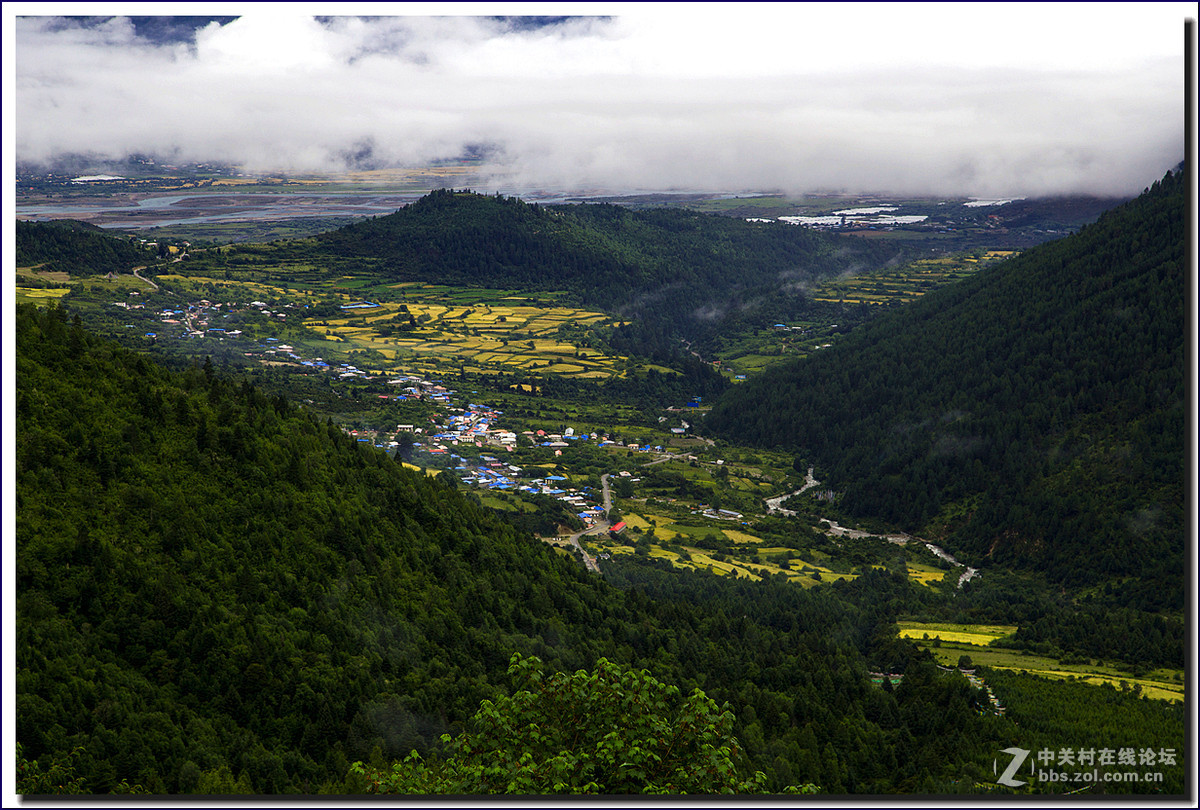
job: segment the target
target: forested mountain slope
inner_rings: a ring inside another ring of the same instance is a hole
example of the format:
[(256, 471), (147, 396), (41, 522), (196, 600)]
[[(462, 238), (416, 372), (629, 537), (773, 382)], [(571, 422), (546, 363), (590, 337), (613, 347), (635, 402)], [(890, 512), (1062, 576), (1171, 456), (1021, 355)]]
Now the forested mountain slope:
[[(179, 375), (89, 335), (60, 310), (21, 306), (17, 326), (17, 735), (25, 756), (46, 765), (71, 755), (86, 792), (106, 792), (124, 780), (156, 792), (309, 792), (344, 789), (350, 761), (398, 759), (456, 729), (503, 687), (511, 654), (538, 655), (553, 669), (589, 668), (601, 657), (647, 669), (686, 692), (700, 686), (721, 703), (731, 700), (752, 768), (766, 771), (770, 788), (811, 780), (833, 791), (879, 792), (901, 785), (934, 789), (969, 772), (981, 776), (996, 738), (973, 708), (980, 698), (962, 680), (932, 678), (892, 696), (870, 686), (869, 668), (918, 666), (916, 648), (897, 640), (888, 612), (866, 603), (911, 590), (905, 578), (876, 573), (845, 593), (831, 588), (810, 592), (785, 583), (737, 583), (706, 577), (737, 611), (704, 608), (696, 598), (653, 599), (620, 590), (511, 526), (440, 480), (415, 473), (287, 404), (198, 367)], [(968, 739), (977, 747), (941, 767), (920, 757), (932, 748), (965, 751)]]
[[(987, 697), (960, 676), (938, 674), (927, 655), (896, 636), (895, 615), (941, 598), (900, 575), (871, 569), (855, 581), (807, 590), (776, 579), (756, 581), (684, 572), (631, 555), (597, 576), (516, 529), (449, 484), (411, 471), (285, 402), (201, 367), (171, 374), (141, 356), (95, 339), (60, 309), (17, 311), (16, 727), (22, 755), (46, 772), (69, 761), (72, 789), (101, 794), (127, 783), (162, 793), (347, 792), (365, 788), (348, 766), (361, 759), (383, 767), (415, 748), (428, 754), (441, 733), (461, 730), (483, 701), (508, 691), (507, 667), (513, 653), (539, 656), (551, 670), (593, 669), (600, 658), (641, 669), (687, 693), (697, 687), (734, 712), (748, 772), (764, 770), (768, 790), (812, 781), (831, 794), (970, 790), (992, 779), (991, 762), (1005, 744), (1050, 745), (1065, 739), (1058, 722), (1084, 715), (1033, 686), (1019, 688), (1040, 731), (1016, 733), (1012, 721), (986, 713)], [(1137, 729), (1136, 744), (1182, 749), (1181, 709), (1109, 689), (1103, 701), (1072, 699), (1086, 710), (1088, 727)], [(872, 669), (906, 674), (895, 690), (871, 685)], [(1071, 732), (1079, 745), (1104, 745), (1110, 738)], [(1179, 792), (1183, 777), (1173, 773), (1163, 789)]]
[(817, 465), (849, 513), (880, 518), (937, 537), (972, 561), (1037, 568), (1060, 582), (1083, 586), (1104, 583), (1128, 590), (1126, 603), (1153, 609), (1181, 608), (1186, 517), (1187, 351), (1185, 229), (1185, 174), (1176, 172), (1075, 235), (1037, 248), (869, 324), (828, 351), (768, 373), (728, 392), (705, 421), (709, 432), (741, 442), (788, 447)]

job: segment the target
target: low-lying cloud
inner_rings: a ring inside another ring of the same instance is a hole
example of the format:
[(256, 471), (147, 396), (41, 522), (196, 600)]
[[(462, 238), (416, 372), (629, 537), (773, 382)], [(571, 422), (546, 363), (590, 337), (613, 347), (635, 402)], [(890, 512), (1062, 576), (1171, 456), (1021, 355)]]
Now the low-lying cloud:
[(1040, 14), (1041, 4), (982, 6), (994, 19), (984, 23), (954, 6), (810, 6), (802, 4), (666, 6), (650, 13), (632, 5), (613, 17), (517, 20), (479, 17), (308, 17), (259, 9), (232, 21), (197, 22), (192, 36), (180, 36), (180, 26), (135, 25), (130, 19), (16, 18), (16, 149), (19, 162), (38, 162), (71, 152), (117, 158), (130, 153), (170, 154), (175, 160), (231, 162), (256, 170), (319, 171), (413, 165), (483, 149), (488, 154), (493, 187), (621, 190), (836, 190), (975, 195), (1134, 194), (1183, 158), (1184, 66), (1178, 5), (1146, 14), (1140, 5), (1089, 8), (1087, 15)]

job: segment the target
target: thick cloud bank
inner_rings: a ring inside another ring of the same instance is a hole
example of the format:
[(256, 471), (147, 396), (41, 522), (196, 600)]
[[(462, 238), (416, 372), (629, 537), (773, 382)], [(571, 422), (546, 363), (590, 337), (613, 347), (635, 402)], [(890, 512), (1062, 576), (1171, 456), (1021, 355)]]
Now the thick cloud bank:
[(1086, 8), (1040, 4), (781, 4), (635, 4), (615, 7), (613, 16), (522, 19), (470, 16), (313, 17), (264, 4), (233, 20), (153, 24), (123, 18), (16, 16), (16, 159), (39, 162), (63, 153), (172, 155), (177, 160), (234, 162), (252, 169), (307, 171), (411, 165), (482, 149), (503, 187), (635, 189), (815, 190), (1027, 196), (1054, 193), (1134, 193), (1182, 158), (1184, 149), (1183, 19), (1189, 4), (1094, 4)]

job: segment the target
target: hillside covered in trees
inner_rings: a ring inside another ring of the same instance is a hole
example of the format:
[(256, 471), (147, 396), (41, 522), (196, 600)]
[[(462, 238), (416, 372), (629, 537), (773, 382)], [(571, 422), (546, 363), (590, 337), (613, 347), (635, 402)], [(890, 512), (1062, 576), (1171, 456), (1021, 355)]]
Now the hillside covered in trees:
[(291, 262), (369, 271), (396, 279), (535, 291), (570, 291), (580, 303), (633, 319), (614, 340), (618, 350), (659, 357), (683, 353), (680, 339), (703, 341), (744, 322), (767, 325), (794, 315), (805, 303), (802, 286), (817, 279), (882, 266), (905, 255), (903, 246), (823, 233), (780, 223), (765, 223), (675, 209), (634, 210), (611, 204), (538, 206), (513, 198), (442, 189), (433, 192), (393, 214), (356, 223), (315, 237), (198, 255), (192, 259), (192, 268), (249, 270), (265, 262), (275, 264)]
[(16, 225), (16, 266), (21, 267), (39, 266), (40, 270), (70, 273), (76, 276), (128, 272), (133, 268), (153, 260), (157, 255), (141, 246), (129, 236), (107, 233), (98, 227), (71, 220), (62, 220), (42, 223), (17, 220)]
[[(61, 309), (21, 306), (17, 323), (17, 735), (28, 770), (69, 772), (74, 790), (99, 794), (133, 785), (155, 793), (344, 793), (368, 789), (355, 760), (380, 769), (416, 750), (437, 760), (440, 734), (465, 731), (482, 702), (508, 695), (511, 656), (538, 656), (550, 672), (597, 668), (605, 660), (648, 672), (686, 694), (697, 688), (733, 714), (742, 772), (763, 771), (762, 790), (812, 782), (831, 794), (970, 790), (989, 780), (994, 753), (1015, 738), (1011, 721), (984, 712), (988, 698), (960, 676), (939, 674), (926, 655), (897, 637), (894, 617), (936, 596), (918, 592), (901, 576), (874, 570), (856, 581), (807, 591), (785, 582), (733, 580), (629, 558), (599, 577), (520, 531), (442, 479), (409, 470), (290, 404), (203, 367), (170, 373), (143, 357), (92, 337)], [(1109, 721), (1140, 730), (1136, 743), (1183, 749), (1180, 709), (1107, 689), (1113, 699), (1095, 707)], [(1053, 741), (1068, 705), (1036, 685), (1015, 684), (1043, 738)], [(871, 685), (870, 670), (906, 673), (895, 689)]]
[(840, 507), (852, 515), (873, 517), (941, 541), (974, 564), (1001, 564), (1042, 571), (1057, 583), (1096, 590), (1115, 604), (1152, 610), (1182, 609), (1187, 467), (1186, 443), (1188, 414), (1185, 250), (1186, 176), (1178, 171), (1077, 234), (1037, 248), (872, 322), (828, 351), (769, 372), (727, 393), (705, 421), (709, 432), (733, 441), (791, 448), (841, 494)]

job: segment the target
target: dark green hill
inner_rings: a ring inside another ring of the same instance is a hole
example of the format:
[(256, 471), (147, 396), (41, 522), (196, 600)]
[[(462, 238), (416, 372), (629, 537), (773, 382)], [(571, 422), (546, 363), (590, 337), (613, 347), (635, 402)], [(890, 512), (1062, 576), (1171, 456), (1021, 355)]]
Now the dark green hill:
[(661, 351), (679, 345), (677, 339), (701, 340), (748, 317), (766, 325), (786, 316), (803, 302), (800, 284), (819, 278), (883, 264), (898, 257), (903, 248), (776, 223), (760, 223), (675, 209), (636, 211), (610, 204), (538, 206), (513, 198), (440, 190), (393, 214), (351, 225), (316, 238), (317, 250), (342, 258), (358, 257), (393, 277), (445, 283), (534, 290), (569, 290), (586, 304), (632, 317), (653, 313), (653, 318), (630, 329), (639, 341)]
[(42, 270), (65, 272), (75, 276), (128, 272), (134, 267), (153, 261), (156, 255), (139, 245), (128, 236), (109, 233), (95, 226), (72, 220), (61, 220), (42, 223), (17, 220), (16, 225), (16, 266), (21, 267), (43, 265)]
[(710, 432), (736, 441), (787, 447), (817, 464), (847, 511), (931, 534), (977, 563), (1009, 564), (1043, 571), (1054, 580), (1079, 586), (1106, 584), (1130, 603), (1153, 609), (1182, 607), (1187, 425), (1185, 176), (1171, 173), (1140, 196), (1070, 237), (1037, 248), (868, 325), (827, 352), (767, 374), (727, 393), (706, 420)]

